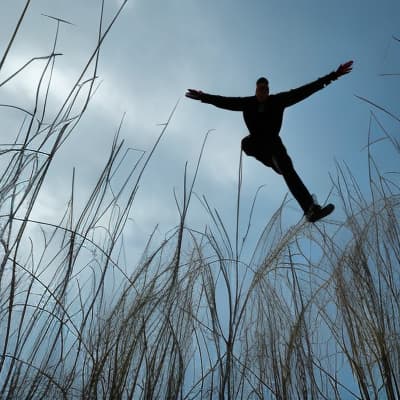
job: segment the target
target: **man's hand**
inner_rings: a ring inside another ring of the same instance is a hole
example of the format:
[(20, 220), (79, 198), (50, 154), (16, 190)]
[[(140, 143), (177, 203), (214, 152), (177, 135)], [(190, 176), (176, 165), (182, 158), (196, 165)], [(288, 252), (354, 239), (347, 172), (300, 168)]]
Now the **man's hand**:
[(185, 95), (187, 97), (196, 100), (200, 100), (203, 92), (199, 90), (192, 89), (188, 89)]
[(335, 72), (337, 78), (338, 78), (352, 71), (353, 60), (352, 62), (352, 60), (340, 65)]

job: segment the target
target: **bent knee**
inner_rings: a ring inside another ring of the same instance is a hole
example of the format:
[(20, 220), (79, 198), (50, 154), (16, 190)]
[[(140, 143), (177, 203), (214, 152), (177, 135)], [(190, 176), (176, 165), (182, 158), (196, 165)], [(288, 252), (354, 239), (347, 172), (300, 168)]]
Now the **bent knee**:
[(255, 149), (254, 140), (253, 142), (250, 136), (247, 136), (243, 138), (241, 142), (241, 147), (245, 154), (249, 156), (254, 156), (255, 154)]
[(278, 159), (276, 157), (272, 156), (271, 159), (271, 166), (278, 174), (282, 175), (282, 170), (279, 163)]

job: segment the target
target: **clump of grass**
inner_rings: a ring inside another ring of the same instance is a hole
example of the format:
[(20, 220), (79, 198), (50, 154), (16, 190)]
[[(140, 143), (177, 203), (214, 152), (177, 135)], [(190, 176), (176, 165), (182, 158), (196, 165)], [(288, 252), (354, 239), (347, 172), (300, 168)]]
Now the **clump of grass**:
[[(338, 166), (337, 177), (333, 179), (334, 191), (341, 200), (346, 216), (342, 223), (309, 225), (302, 221), (288, 229), (282, 222), (286, 200), (272, 217), (255, 245), (249, 242), (252, 212), (243, 216), (240, 200), (241, 165), (239, 175), (236, 232), (229, 232), (219, 214), (205, 198), (199, 199), (210, 216), (208, 226), (203, 232), (192, 230), (186, 221), (204, 145), (191, 183), (185, 168), (182, 199), (176, 194), (177, 224), (160, 244), (150, 238), (138, 265), (124, 259), (124, 227), (132, 209), (138, 185), (158, 143), (168, 127), (168, 120), (149, 154), (139, 153), (125, 148), (117, 133), (111, 147), (109, 157), (82, 211), (77, 211), (74, 173), (72, 178), (69, 203), (59, 224), (33, 220), (31, 216), (44, 181), (61, 146), (74, 129), (86, 110), (94, 88), (99, 48), (122, 8), (105, 30), (101, 17), (98, 43), (76, 84), (51, 123), (45, 123), (48, 97), (55, 60), (58, 30), (39, 85), (33, 110), (20, 110), (24, 123), (13, 144), (2, 146), (1, 155), (5, 167), (0, 179), (1, 238), (0, 296), (0, 391), (4, 398), (104, 398), (165, 399), (221, 398), (297, 399), (400, 398), (399, 259), (399, 186), (381, 174), (372, 157), (372, 140), (368, 147), (371, 195), (364, 194), (346, 167)], [(249, 258), (243, 250), (247, 245), (255, 248)], [(28, 230), (31, 226), (38, 227), (30, 237)]]

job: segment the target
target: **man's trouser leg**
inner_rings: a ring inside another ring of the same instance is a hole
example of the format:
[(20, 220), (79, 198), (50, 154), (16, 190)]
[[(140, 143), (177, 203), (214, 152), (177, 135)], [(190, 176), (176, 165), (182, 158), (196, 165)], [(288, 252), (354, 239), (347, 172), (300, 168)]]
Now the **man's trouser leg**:
[(277, 172), (282, 174), (289, 189), (292, 194), (298, 202), (301, 207), (305, 213), (309, 210), (310, 206), (313, 204), (313, 200), (312, 196), (293, 167), (293, 164), (285, 149), (285, 154), (280, 153), (276, 155), (272, 155), (272, 159), (277, 168), (274, 168)]
[(284, 146), (278, 137), (278, 140), (271, 146), (260, 146), (260, 142), (259, 145), (249, 146), (248, 140), (242, 141), (242, 148), (246, 154), (254, 157), (265, 165), (274, 169), (279, 174), (283, 176), (290, 191), (297, 201), (304, 212), (307, 212), (313, 203), (313, 199), (310, 193), (295, 170), (292, 162)]

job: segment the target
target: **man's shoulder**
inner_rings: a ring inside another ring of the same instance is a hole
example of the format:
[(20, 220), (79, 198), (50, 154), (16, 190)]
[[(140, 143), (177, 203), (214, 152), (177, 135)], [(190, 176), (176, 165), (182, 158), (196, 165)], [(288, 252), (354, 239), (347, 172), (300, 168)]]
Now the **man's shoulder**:
[(272, 94), (269, 95), (269, 99), (276, 100), (282, 97), (283, 96), (285, 92), (280, 92)]
[(241, 99), (243, 103), (246, 108), (250, 107), (257, 103), (257, 100), (255, 95), (253, 95), (249, 96), (241, 97)]
[(270, 104), (278, 104), (282, 102), (284, 100), (286, 92), (277, 92), (279, 93), (270, 94), (269, 96), (269, 100)]
[(242, 97), (243, 100), (249, 104), (257, 103), (257, 99), (255, 95), (251, 95), (251, 96)]

